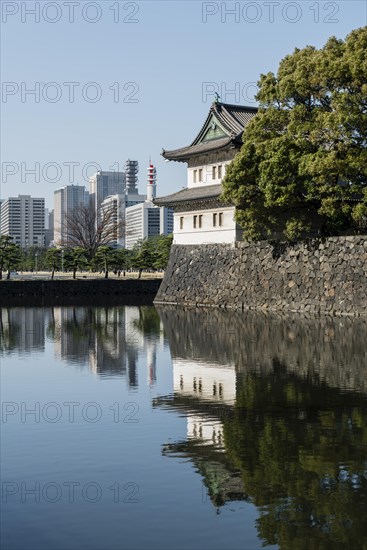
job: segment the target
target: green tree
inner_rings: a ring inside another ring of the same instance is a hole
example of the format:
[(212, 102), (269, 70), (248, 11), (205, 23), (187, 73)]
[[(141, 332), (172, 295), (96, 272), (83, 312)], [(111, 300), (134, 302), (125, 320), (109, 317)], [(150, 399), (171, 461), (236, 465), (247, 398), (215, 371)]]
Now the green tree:
[(23, 271), (37, 271), (44, 270), (47, 266), (46, 262), (47, 248), (35, 245), (23, 250), (21, 263), (19, 268)]
[(367, 26), (353, 31), (344, 41), (331, 37), (320, 51), (310, 45), (287, 56), (280, 62), (277, 74), (270, 73), (260, 76), (258, 96), (259, 111), (244, 130), (242, 149), (229, 166), (224, 181), (223, 199), (237, 206), (236, 220), (244, 229), (245, 238), (254, 239), (276, 237), (298, 238), (317, 230), (326, 235), (348, 231), (361, 232), (367, 230)]
[(154, 265), (156, 269), (160, 269), (165, 270), (167, 266), (170, 254), (173, 239), (173, 235), (161, 235), (156, 238), (155, 258)]
[(143, 270), (155, 270), (155, 261), (156, 259), (155, 248), (153, 240), (147, 238), (138, 242), (133, 250), (133, 255), (131, 259), (131, 265), (139, 270), (139, 277), (140, 279)]
[(20, 247), (14, 242), (12, 237), (7, 235), (2, 235), (0, 238), (0, 279), (2, 279), (2, 275), (4, 270), (8, 270), (7, 279), (11, 279), (10, 278), (11, 271), (16, 269), (20, 264), (22, 256), (22, 252)]
[(131, 251), (126, 249), (120, 248), (122, 249), (116, 249), (113, 251), (111, 265), (115, 270), (122, 271), (124, 277), (126, 274), (126, 270), (130, 268)]
[(48, 248), (45, 258), (45, 265), (52, 270), (51, 277), (52, 281), (54, 279), (54, 275), (55, 271), (59, 270), (61, 266), (61, 249), (51, 248), (49, 250)]
[(94, 259), (94, 263), (96, 267), (103, 270), (105, 274), (105, 278), (107, 279), (111, 268), (114, 269), (116, 262), (116, 250), (111, 247), (106, 246), (102, 246), (97, 249)]
[(67, 270), (71, 270), (73, 273), (73, 279), (76, 279), (76, 272), (84, 269), (88, 268), (89, 264), (87, 257), (88, 252), (84, 248), (75, 246), (77, 247), (66, 250), (64, 260), (64, 265)]

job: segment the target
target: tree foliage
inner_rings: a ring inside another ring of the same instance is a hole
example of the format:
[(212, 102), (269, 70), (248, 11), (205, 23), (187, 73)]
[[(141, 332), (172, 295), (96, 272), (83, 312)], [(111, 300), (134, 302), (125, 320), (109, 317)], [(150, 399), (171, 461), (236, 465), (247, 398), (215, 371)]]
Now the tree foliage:
[(54, 279), (54, 276), (55, 270), (59, 270), (61, 266), (61, 250), (59, 249), (53, 248), (49, 248), (46, 254), (45, 263), (46, 267), (50, 268), (52, 273), (50, 278)]
[(0, 279), (2, 279), (2, 275), (4, 270), (8, 270), (7, 279), (10, 279), (10, 275), (11, 271), (17, 269), (21, 261), (22, 256), (22, 252), (20, 247), (14, 242), (12, 237), (7, 235), (2, 235), (0, 238)]
[(367, 229), (367, 26), (353, 31), (344, 41), (331, 37), (321, 50), (309, 46), (286, 56), (280, 63), (277, 74), (261, 74), (258, 95), (259, 111), (244, 130), (242, 149), (229, 166), (224, 181), (223, 198), (237, 207), (236, 220), (244, 229), (244, 237), (251, 239), (267, 238), (277, 235), (288, 239), (300, 237), (312, 231), (324, 234), (336, 234), (348, 230), (361, 233)]
[(147, 238), (143, 240), (138, 241), (133, 249), (131, 259), (130, 261), (133, 268), (138, 268), (141, 275), (142, 270), (163, 270), (166, 268), (168, 261), (173, 238), (172, 235), (159, 235), (159, 236)]
[(64, 256), (64, 265), (65, 269), (73, 272), (73, 277), (75, 280), (77, 271), (81, 271), (89, 267), (89, 263), (87, 257), (87, 251), (81, 247), (76, 246), (75, 248), (66, 249)]

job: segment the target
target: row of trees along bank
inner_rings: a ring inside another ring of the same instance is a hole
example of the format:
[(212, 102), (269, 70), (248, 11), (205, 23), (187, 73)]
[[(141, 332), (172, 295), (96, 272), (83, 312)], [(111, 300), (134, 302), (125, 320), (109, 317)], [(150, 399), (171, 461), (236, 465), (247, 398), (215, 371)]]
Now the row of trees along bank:
[(77, 271), (103, 272), (108, 279), (109, 271), (120, 272), (125, 276), (127, 270), (134, 269), (139, 271), (139, 278), (144, 270), (153, 271), (166, 269), (172, 242), (172, 235), (162, 235), (138, 241), (132, 250), (114, 248), (104, 245), (98, 246), (90, 255), (90, 250), (81, 246), (76, 246), (65, 248), (47, 248), (34, 246), (27, 249), (23, 249), (15, 243), (11, 236), (3, 235), (0, 239), (0, 279), (3, 279), (3, 272), (7, 272), (6, 278), (10, 279), (11, 271), (50, 271), (52, 280), (56, 271), (65, 271), (73, 273), (75, 279)]

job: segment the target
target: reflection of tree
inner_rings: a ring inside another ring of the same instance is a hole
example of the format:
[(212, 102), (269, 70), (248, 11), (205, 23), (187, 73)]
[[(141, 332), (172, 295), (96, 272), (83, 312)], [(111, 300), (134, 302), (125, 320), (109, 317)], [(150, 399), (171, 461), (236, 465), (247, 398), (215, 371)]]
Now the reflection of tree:
[(280, 548), (292, 550), (297, 549), (364, 548), (367, 543), (366, 507), (367, 499), (367, 465), (366, 460), (367, 438), (367, 403), (360, 394), (344, 393), (324, 385), (314, 385), (309, 380), (286, 372), (285, 367), (275, 364), (273, 372), (261, 377), (253, 373), (239, 377), (236, 408), (232, 420), (224, 419), (224, 436), (228, 457), (241, 472), (244, 485), (251, 498), (261, 511), (258, 527), (260, 536), (265, 544), (279, 544)]
[(139, 330), (143, 334), (146, 336), (159, 336), (161, 329), (160, 322), (161, 324), (160, 318), (155, 308), (148, 306), (139, 306), (139, 318), (133, 322), (135, 328)]
[(20, 332), (20, 326), (10, 321), (9, 312), (9, 308), (0, 309), (0, 353), (8, 353), (17, 348), (18, 337)]

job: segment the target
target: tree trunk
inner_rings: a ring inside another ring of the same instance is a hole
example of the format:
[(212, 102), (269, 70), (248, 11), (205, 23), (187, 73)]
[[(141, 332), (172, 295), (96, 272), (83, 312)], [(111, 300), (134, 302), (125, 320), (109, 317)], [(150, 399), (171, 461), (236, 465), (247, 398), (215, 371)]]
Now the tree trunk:
[(108, 273), (109, 273), (107, 269), (105, 271), (105, 277), (103, 278), (108, 279)]
[(10, 278), (10, 271), (9, 269), (7, 275), (6, 279), (9, 280)]
[(142, 272), (144, 270), (140, 269), (139, 268), (139, 273), (138, 278), (140, 279), (141, 278)]
[(2, 273), (2, 269), (0, 269), (0, 280), (2, 280), (3, 276), (2, 278), (3, 271)]
[(76, 271), (78, 270), (74, 269), (73, 270), (73, 279), (76, 279)]
[(54, 267), (52, 270), (51, 279), (54, 280), (54, 275), (55, 271)]

